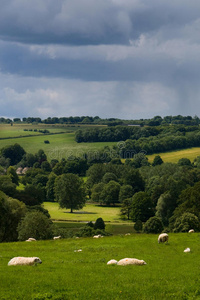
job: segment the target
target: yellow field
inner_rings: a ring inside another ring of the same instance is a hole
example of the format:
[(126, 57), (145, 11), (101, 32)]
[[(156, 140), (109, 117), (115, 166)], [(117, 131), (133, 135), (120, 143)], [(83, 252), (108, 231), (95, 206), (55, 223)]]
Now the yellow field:
[(193, 148), (192, 148), (176, 151), (164, 153), (160, 153), (151, 155), (147, 155), (149, 162), (152, 163), (156, 155), (160, 155), (160, 156), (164, 162), (169, 162), (176, 163), (182, 158), (189, 158), (192, 163), (196, 157), (199, 156), (200, 156), (200, 147), (195, 147)]

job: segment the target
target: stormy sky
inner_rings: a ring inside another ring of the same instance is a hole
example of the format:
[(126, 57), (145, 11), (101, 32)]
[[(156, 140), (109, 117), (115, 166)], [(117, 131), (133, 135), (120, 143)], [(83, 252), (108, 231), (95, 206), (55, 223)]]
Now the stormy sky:
[(2, 0), (0, 12), (0, 117), (39, 117), (43, 119), (48, 117), (77, 116), (98, 116), (102, 118), (116, 117), (122, 119), (130, 119), (151, 118), (157, 115), (164, 116), (169, 115), (200, 116), (200, 2), (193, 0), (150, 0), (45, 0)]

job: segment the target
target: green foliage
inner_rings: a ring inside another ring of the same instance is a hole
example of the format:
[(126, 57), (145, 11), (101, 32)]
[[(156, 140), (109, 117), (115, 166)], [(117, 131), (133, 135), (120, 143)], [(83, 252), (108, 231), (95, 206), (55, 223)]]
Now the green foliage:
[(181, 166), (187, 166), (191, 167), (192, 165), (190, 159), (186, 158), (181, 158), (180, 160), (179, 158), (178, 165)]
[(132, 197), (131, 210), (131, 219), (134, 221), (141, 220), (142, 222), (146, 222), (148, 219), (154, 215), (152, 202), (150, 198), (146, 192), (137, 192), (139, 193), (134, 193), (136, 194)]
[(84, 183), (82, 179), (77, 176), (79, 175), (67, 173), (69, 174), (63, 174), (57, 177), (55, 181), (55, 196), (61, 208), (70, 208), (70, 209), (72, 213), (74, 209), (81, 209), (85, 205), (86, 197), (86, 191)]
[(173, 232), (187, 232), (191, 229), (195, 229), (193, 230), (198, 231), (200, 230), (200, 222), (197, 216), (191, 213), (186, 212), (181, 216), (177, 218), (174, 224)]
[(11, 165), (15, 165), (19, 162), (20, 162), (22, 158), (25, 153), (25, 151), (19, 144), (15, 143), (15, 144), (10, 146), (6, 146), (1, 149), (1, 154), (6, 158), (10, 159), (10, 163)]
[(95, 222), (94, 227), (95, 231), (97, 229), (104, 230), (105, 228), (105, 224), (102, 218), (98, 218)]
[(160, 218), (165, 226), (168, 226), (170, 217), (171, 217), (176, 206), (176, 198), (171, 195), (170, 192), (165, 192), (163, 195), (162, 193), (158, 200), (156, 208), (156, 216)]
[(12, 198), (7, 197), (4, 193), (0, 192), (0, 242), (11, 241), (16, 241), (18, 236), (17, 229), (17, 227), (20, 221), (25, 214), (26, 212), (26, 208), (24, 204), (17, 200)]
[(120, 215), (125, 217), (129, 220), (130, 220), (130, 216), (132, 208), (132, 198), (126, 198), (128, 199), (124, 199), (122, 202), (121, 208), (120, 211)]
[(18, 226), (18, 240), (23, 241), (31, 237), (35, 238), (37, 240), (43, 240), (52, 238), (52, 221), (45, 215), (42, 212), (38, 211), (34, 211), (32, 212), (28, 212)]
[(162, 158), (158, 155), (156, 155), (152, 163), (152, 166), (161, 165), (163, 162)]
[(134, 228), (136, 232), (138, 232), (142, 231), (143, 227), (143, 224), (141, 220), (137, 220), (134, 225)]
[(12, 178), (8, 175), (0, 175), (0, 191), (2, 191), (7, 195), (13, 197), (15, 196), (16, 192), (16, 184), (12, 182)]
[(120, 187), (119, 198), (119, 202), (123, 202), (124, 200), (132, 197), (133, 195), (133, 189), (131, 185), (123, 185)]
[(55, 201), (54, 187), (56, 178), (57, 176), (52, 172), (51, 172), (48, 178), (48, 180), (46, 186), (46, 197), (47, 201), (51, 201), (51, 202)]
[(156, 233), (154, 234), (158, 233), (161, 233), (163, 231), (164, 227), (162, 222), (161, 219), (155, 216), (150, 218), (149, 218), (144, 225), (143, 231), (146, 233)]
[(19, 178), (14, 167), (10, 166), (7, 170), (7, 174), (11, 179), (14, 184), (19, 185)]
[(115, 204), (119, 202), (119, 197), (120, 185), (119, 183), (112, 180), (103, 186), (103, 187), (102, 191), (100, 195), (100, 201), (105, 204), (108, 205)]

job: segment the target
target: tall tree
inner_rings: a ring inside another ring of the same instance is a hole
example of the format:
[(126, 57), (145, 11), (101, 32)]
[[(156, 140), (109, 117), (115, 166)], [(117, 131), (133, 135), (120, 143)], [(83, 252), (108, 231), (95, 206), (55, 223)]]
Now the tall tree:
[(55, 196), (61, 208), (65, 208), (70, 209), (72, 214), (74, 209), (78, 210), (83, 208), (85, 204), (86, 198), (86, 190), (84, 185), (84, 181), (75, 174), (67, 173), (69, 174), (63, 174), (57, 177), (55, 181)]

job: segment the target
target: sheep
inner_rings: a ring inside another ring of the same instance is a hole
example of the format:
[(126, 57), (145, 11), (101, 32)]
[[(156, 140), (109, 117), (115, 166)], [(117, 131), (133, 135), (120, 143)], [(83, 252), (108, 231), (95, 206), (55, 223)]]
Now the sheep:
[(77, 249), (79, 250), (74, 250), (74, 252), (82, 252), (82, 249)]
[(52, 238), (55, 240), (60, 239), (62, 237), (60, 236), (56, 236)]
[(143, 260), (141, 260), (134, 258), (124, 258), (117, 262), (117, 265), (123, 265), (121, 266), (130, 265), (144, 265), (148, 264)]
[(116, 261), (118, 260), (112, 259), (106, 263), (108, 264), (106, 265), (111, 265), (119, 263)]
[(190, 252), (190, 248), (187, 248), (183, 251), (186, 253)]
[(187, 232), (190, 233), (194, 233), (194, 229), (191, 229)]
[(129, 236), (130, 234), (131, 233), (126, 233), (125, 236)]
[(35, 257), (16, 257), (12, 258), (8, 263), (8, 266), (23, 265), (35, 265), (40, 264), (43, 262), (39, 259), (41, 258)]
[(168, 242), (169, 237), (167, 233), (163, 233), (159, 235), (158, 239), (158, 243), (161, 243)]
[(30, 238), (26, 240), (27, 242), (36, 241), (36, 239), (32, 238)]
[(99, 234), (100, 235), (94, 235), (93, 238), (102, 238), (103, 236)]

